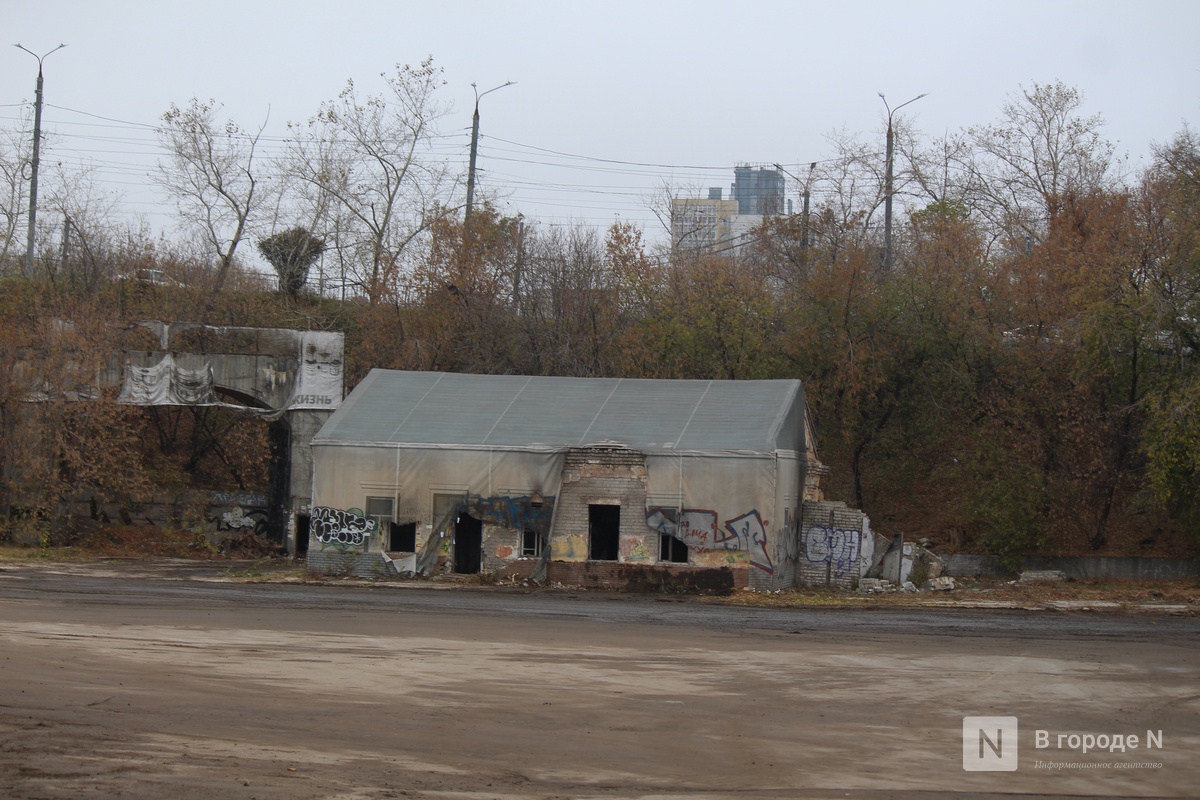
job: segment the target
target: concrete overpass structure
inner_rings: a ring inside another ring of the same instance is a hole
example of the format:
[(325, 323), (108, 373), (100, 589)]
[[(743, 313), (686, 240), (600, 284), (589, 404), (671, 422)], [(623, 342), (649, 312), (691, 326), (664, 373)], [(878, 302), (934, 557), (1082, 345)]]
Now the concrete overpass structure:
[(266, 508), (244, 509), (266, 516), (266, 534), (283, 544), (289, 553), (303, 552), (308, 540), (308, 518), (312, 487), (312, 437), (341, 402), (344, 394), (344, 334), (339, 332), (212, 326), (190, 323), (145, 322), (141, 325), (158, 337), (157, 349), (122, 352), (119, 374), (104, 375), (104, 383), (122, 386), (120, 402), (138, 405), (214, 405), (239, 408), (271, 421), (273, 438), (282, 456), (273, 462), (269, 493), (249, 501), (265, 503)]

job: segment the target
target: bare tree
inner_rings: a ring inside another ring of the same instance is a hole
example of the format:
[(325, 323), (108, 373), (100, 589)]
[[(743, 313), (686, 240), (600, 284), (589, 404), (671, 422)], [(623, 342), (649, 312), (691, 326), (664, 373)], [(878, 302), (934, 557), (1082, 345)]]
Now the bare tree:
[(0, 130), (0, 272), (6, 273), (9, 257), (24, 215), (27, 211), (25, 190), (28, 179), (27, 173), (31, 156), (31, 123), (26, 115), (22, 117), (17, 128)]
[(1084, 117), (1077, 114), (1084, 100), (1079, 90), (1059, 82), (1035, 85), (1013, 97), (1004, 105), (1000, 122), (967, 129), (977, 154), (968, 169), (975, 205), (996, 228), (1014, 239), (1042, 240), (1050, 220), (1057, 216), (1071, 196), (1083, 196), (1107, 187), (1113, 162), (1114, 147), (1099, 134), (1104, 120), (1098, 115)]
[(223, 287), (239, 246), (248, 233), (252, 217), (264, 199), (263, 181), (257, 170), (256, 152), (265, 124), (253, 133), (245, 132), (232, 120), (221, 124), (217, 118), (221, 106), (214, 101), (202, 102), (195, 99), (184, 109), (173, 105), (163, 116), (158, 135), (168, 154), (166, 162), (159, 162), (157, 180), (175, 201), (181, 220), (197, 234), (208, 257), (215, 261), (216, 273), (211, 287), (210, 304)]
[(314, 224), (313, 231), (330, 239), (333, 251), (349, 269), (349, 275), (374, 303), (393, 288), (409, 248), (445, 210), (446, 169), (432, 154), (431, 146), (437, 135), (436, 122), (444, 113), (434, 97), (442, 82), (439, 71), (429, 58), (415, 68), (404, 64), (392, 75), (384, 75), (388, 93), (361, 99), (352, 80), (335, 100), (325, 102), (306, 126), (291, 124), (294, 136), (289, 172), (309, 188), (299, 196), (325, 224)]

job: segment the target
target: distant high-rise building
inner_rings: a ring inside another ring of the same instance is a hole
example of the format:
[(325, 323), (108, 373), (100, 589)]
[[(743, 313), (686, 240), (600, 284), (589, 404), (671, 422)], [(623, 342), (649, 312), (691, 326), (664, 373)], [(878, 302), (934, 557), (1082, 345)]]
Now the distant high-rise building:
[(731, 199), (722, 199), (723, 191), (720, 187), (709, 188), (707, 198), (676, 199), (672, 203), (671, 233), (673, 247), (683, 250), (731, 253), (747, 240), (752, 230), (762, 224), (763, 217), (783, 214), (785, 210), (784, 193), (784, 175), (779, 171), (742, 165), (735, 168), (735, 181), (731, 187)]
[(784, 212), (785, 183), (783, 174), (776, 170), (757, 168), (746, 165), (735, 167), (735, 180), (731, 190), (732, 197), (739, 203), (739, 214), (765, 216), (778, 215)]
[(720, 189), (712, 189), (707, 199), (696, 198), (676, 199), (672, 201), (671, 221), (672, 247), (692, 251), (715, 251), (732, 238), (732, 223), (738, 212), (738, 203), (733, 200), (722, 200)]

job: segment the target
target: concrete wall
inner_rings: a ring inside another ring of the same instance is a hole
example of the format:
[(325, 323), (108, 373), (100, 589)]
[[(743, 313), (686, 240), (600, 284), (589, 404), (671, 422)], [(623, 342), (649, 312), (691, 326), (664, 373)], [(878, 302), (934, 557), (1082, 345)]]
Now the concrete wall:
[(289, 427), (289, 455), (288, 496), (285, 500), (286, 514), (285, 546), (289, 554), (295, 555), (298, 549), (297, 534), (297, 517), (310, 514), (312, 502), (314, 463), (312, 449), (312, 439), (320, 428), (333, 412), (317, 410), (292, 410), (285, 413), (285, 418)]
[[(1104, 556), (1066, 557), (1031, 557), (1024, 558), (1023, 570), (1061, 570), (1069, 577), (1080, 579), (1101, 578), (1156, 580), (1182, 579), (1200, 577), (1200, 561), (1192, 559), (1149, 557), (1108, 557)], [(945, 554), (939, 556), (945, 564), (945, 574), (953, 576), (968, 576), (1012, 577), (1011, 573), (1001, 568), (991, 556), (972, 554)]]

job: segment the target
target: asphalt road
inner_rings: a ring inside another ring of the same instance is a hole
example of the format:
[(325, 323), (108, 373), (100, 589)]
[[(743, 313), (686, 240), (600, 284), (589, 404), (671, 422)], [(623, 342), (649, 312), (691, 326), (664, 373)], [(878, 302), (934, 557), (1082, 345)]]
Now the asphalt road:
[[(386, 798), (1024, 797), (1059, 796), (1195, 797), (1200, 787), (1200, 622), (1194, 618), (1084, 613), (925, 609), (747, 609), (711, 601), (600, 593), (529, 593), (375, 586), (221, 583), (218, 567), (136, 564), (0, 568), (0, 798)], [(963, 717), (1017, 717), (1016, 771), (964, 770)], [(1070, 742), (1101, 736), (1139, 736), (1138, 749), (1084, 753)], [(1147, 748), (1146, 732), (1162, 732), (1162, 747)], [(1051, 746), (1038, 749), (1037, 730), (1046, 730)]]

